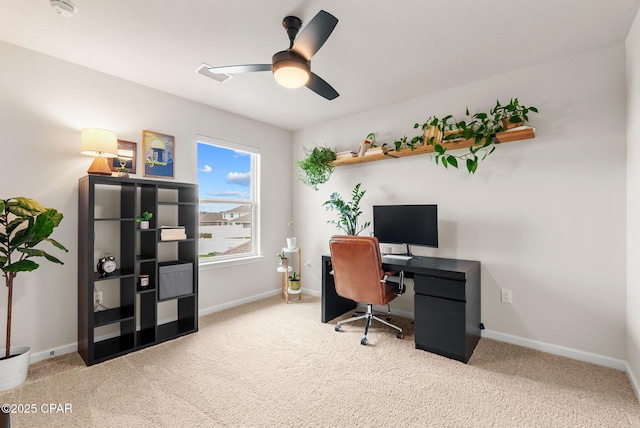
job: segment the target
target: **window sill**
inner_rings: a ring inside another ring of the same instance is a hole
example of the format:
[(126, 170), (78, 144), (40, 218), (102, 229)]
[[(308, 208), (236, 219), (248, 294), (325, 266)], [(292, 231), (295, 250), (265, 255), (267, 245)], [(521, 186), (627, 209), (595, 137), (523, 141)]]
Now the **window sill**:
[(266, 257), (261, 255), (253, 255), (246, 257), (214, 261), (202, 262), (199, 263), (199, 269), (204, 270), (220, 268), (253, 263), (261, 262)]

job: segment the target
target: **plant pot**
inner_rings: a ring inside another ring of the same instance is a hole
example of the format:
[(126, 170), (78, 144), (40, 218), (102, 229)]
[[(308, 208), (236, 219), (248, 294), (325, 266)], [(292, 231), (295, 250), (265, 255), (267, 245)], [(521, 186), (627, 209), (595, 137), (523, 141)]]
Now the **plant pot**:
[(149, 221), (140, 221), (140, 229), (149, 229)]
[(524, 125), (524, 121), (520, 121), (515, 123), (510, 122), (511, 118), (511, 116), (502, 119), (502, 124), (505, 130), (511, 129), (517, 127), (522, 126)]
[(464, 140), (465, 139), (461, 136), (457, 136), (462, 132), (458, 129), (454, 129), (450, 130), (446, 130), (444, 131), (442, 141), (445, 142), (452, 142)]
[(301, 286), (301, 281), (299, 280), (289, 280), (289, 288), (292, 290), (300, 290)]
[[(0, 360), (0, 391), (6, 390), (17, 386), (23, 383), (26, 379), (28, 371), (30, 359), (31, 348), (27, 346), (16, 346), (11, 348), (11, 358)], [(4, 356), (6, 348), (0, 350), (2, 356)]]
[(285, 239), (287, 240), (287, 247), (288, 249), (292, 249), (296, 248), (296, 243), (297, 239), (294, 237), (293, 237)]
[(424, 145), (433, 145), (441, 143), (443, 138), (442, 131), (436, 126), (427, 126), (424, 130)]

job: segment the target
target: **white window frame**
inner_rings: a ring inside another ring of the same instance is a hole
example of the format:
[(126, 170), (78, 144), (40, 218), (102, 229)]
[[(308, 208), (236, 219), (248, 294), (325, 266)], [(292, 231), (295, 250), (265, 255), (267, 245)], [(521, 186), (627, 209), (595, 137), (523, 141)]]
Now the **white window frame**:
[[(250, 204), (252, 208), (252, 231), (251, 242), (252, 246), (251, 251), (246, 253), (223, 256), (216, 256), (213, 260), (209, 259), (200, 259), (199, 264), (200, 268), (212, 268), (256, 262), (261, 260), (265, 257), (260, 254), (260, 219), (259, 215), (260, 211), (260, 149), (255, 147), (227, 141), (212, 137), (201, 135), (197, 135), (197, 143), (209, 144), (231, 150), (236, 150), (251, 154), (251, 197), (247, 200), (214, 198), (210, 198), (214, 203), (245, 204)], [(202, 204), (202, 198), (199, 203)], [(209, 200), (208, 197), (205, 202)]]

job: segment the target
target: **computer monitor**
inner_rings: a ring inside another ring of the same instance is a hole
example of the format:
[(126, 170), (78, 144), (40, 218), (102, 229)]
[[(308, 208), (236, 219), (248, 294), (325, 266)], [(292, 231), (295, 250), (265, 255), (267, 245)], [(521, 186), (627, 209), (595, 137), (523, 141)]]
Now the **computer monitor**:
[(409, 245), (415, 245), (438, 248), (438, 226), (437, 205), (433, 204), (426, 205), (377, 205), (373, 206), (373, 214), (374, 236), (377, 237), (380, 243), (399, 244), (407, 245), (407, 255), (411, 255), (410, 249)]

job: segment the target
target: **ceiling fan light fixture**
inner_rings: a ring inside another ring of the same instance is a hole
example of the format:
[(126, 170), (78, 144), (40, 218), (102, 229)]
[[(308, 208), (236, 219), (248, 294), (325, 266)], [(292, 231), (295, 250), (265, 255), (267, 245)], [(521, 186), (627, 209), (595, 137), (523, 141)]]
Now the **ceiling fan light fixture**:
[(310, 63), (296, 53), (289, 51), (283, 51), (274, 55), (272, 62), (272, 70), (275, 80), (282, 86), (288, 88), (298, 88), (305, 85), (309, 81), (310, 75)]

